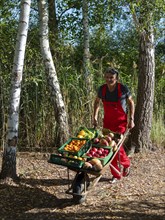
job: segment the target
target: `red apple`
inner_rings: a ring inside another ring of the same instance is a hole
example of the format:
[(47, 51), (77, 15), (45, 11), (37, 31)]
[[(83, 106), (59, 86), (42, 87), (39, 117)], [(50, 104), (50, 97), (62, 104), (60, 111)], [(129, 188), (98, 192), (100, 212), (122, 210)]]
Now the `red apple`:
[(104, 149), (104, 152), (107, 156), (109, 152), (109, 150), (108, 149)]
[(94, 156), (98, 158), (101, 156), (97, 153), (96, 152)]
[(93, 156), (89, 153), (85, 154), (90, 157), (91, 157)]
[(103, 151), (100, 149), (96, 152), (101, 155)]
[(97, 152), (98, 149), (96, 147), (92, 147), (92, 149), (91, 150), (95, 152)]
[(92, 151), (89, 153), (93, 156), (96, 154), (94, 153), (96, 152)]
[(99, 143), (99, 138), (96, 138), (92, 141), (96, 144)]

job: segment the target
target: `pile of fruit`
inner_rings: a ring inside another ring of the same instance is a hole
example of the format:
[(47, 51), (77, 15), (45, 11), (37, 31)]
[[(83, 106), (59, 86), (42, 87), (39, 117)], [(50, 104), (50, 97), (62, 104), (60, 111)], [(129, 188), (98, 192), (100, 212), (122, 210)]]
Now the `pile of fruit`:
[(92, 139), (96, 136), (96, 130), (91, 130), (85, 127), (81, 127), (79, 130), (78, 135), (77, 133), (77, 138), (81, 138)]
[(74, 155), (70, 154), (68, 155), (66, 155), (66, 157), (71, 158), (82, 161), (86, 161), (86, 158)]
[(77, 152), (85, 145), (86, 141), (87, 140), (82, 140), (74, 139), (72, 140), (71, 141), (71, 142), (67, 144), (66, 145), (64, 148), (65, 151), (73, 152)]
[(103, 158), (107, 156), (109, 154), (110, 150), (106, 148), (101, 147), (99, 148), (98, 148), (94, 146), (92, 146), (88, 152), (87, 151), (86, 156), (90, 157)]
[(83, 167), (84, 169), (95, 170), (93, 171), (98, 171), (102, 170), (103, 166), (108, 163), (112, 155), (117, 149), (119, 145), (123, 138), (122, 134), (115, 133), (111, 131), (108, 129), (102, 129), (102, 132), (94, 129), (89, 129), (85, 127), (80, 127), (78, 132), (76, 136), (69, 141), (59, 149), (59, 154), (57, 155), (57, 159), (54, 155), (53, 159), (56, 163), (60, 164), (60, 160), (64, 165), (68, 166), (71, 165), (74, 167)]
[(123, 136), (122, 134), (116, 133), (111, 132), (109, 129), (104, 129), (103, 128), (102, 133), (99, 137), (94, 138), (93, 143), (99, 146), (109, 146), (113, 148), (113, 151), (116, 151), (117, 150), (117, 146), (120, 141), (122, 140)]

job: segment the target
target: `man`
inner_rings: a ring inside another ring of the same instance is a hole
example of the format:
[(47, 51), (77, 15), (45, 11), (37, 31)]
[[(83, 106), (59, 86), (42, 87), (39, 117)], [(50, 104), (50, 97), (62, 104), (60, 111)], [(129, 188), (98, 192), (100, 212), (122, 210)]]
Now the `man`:
[[(132, 98), (131, 94), (128, 88), (124, 85), (118, 82), (118, 73), (115, 69), (111, 68), (108, 68), (105, 73), (104, 75), (106, 83), (99, 88), (97, 96), (94, 103), (94, 126), (97, 126), (97, 122), (98, 114), (100, 106), (100, 102), (102, 99), (104, 110), (103, 127), (109, 129), (114, 132), (118, 132), (119, 133), (124, 134), (128, 126), (129, 130), (130, 129), (134, 127), (134, 102)], [(116, 181), (117, 180), (121, 179), (122, 176), (126, 176), (129, 175), (130, 163), (130, 161), (124, 150), (123, 146), (121, 146), (119, 151), (111, 163), (114, 168), (110, 167), (113, 177), (111, 181), (112, 183)], [(120, 157), (120, 163), (123, 167), (123, 172), (121, 176), (120, 174), (120, 169), (118, 165), (119, 159)], [(128, 107), (129, 113), (128, 115), (127, 107)], [(115, 169), (119, 171), (119, 172), (116, 172)], [(129, 114), (129, 119), (128, 117)]]

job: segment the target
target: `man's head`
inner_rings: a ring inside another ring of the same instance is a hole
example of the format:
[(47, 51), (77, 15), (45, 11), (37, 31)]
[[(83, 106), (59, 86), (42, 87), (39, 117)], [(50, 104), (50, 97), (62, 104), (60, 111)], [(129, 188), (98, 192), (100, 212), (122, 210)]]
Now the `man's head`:
[(118, 71), (113, 68), (107, 68), (104, 75), (105, 79), (107, 84), (112, 85), (116, 84), (116, 83), (118, 79)]

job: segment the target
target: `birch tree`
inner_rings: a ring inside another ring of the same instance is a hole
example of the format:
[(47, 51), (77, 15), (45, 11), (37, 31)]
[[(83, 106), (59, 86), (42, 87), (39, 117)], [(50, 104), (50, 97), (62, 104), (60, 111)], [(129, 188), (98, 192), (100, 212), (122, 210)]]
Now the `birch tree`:
[(48, 0), (48, 16), (49, 14), (48, 18), (49, 34), (51, 49), (52, 57), (55, 58), (56, 58), (55, 51), (56, 53), (55, 49), (57, 48), (58, 44), (58, 21), (57, 14), (56, 9), (57, 11), (56, 4), (56, 0)]
[(16, 166), (16, 152), (18, 140), (19, 115), (20, 101), (21, 88), (23, 69), (24, 62), (25, 52), (27, 37), (29, 22), (31, 0), (22, 0), (21, 3), (21, 9), (19, 23), (17, 38), (16, 46), (15, 50), (13, 66), (12, 73), (11, 89), (10, 94), (9, 109), (7, 127), (7, 134), (6, 141), (3, 154), (2, 165), (2, 169), (0, 174), (0, 178), (4, 179), (8, 177), (12, 178), (13, 179), (17, 179)]
[(82, 6), (83, 18), (83, 28), (84, 46), (83, 61), (84, 73), (87, 85), (87, 89), (89, 93), (90, 89), (91, 86), (90, 73), (89, 65), (90, 67), (90, 58), (89, 41), (89, 30), (88, 13), (88, 2), (87, 0), (83, 0)]
[(39, 17), (40, 33), (40, 40), (41, 50), (47, 74), (48, 84), (50, 89), (51, 97), (53, 103), (55, 115), (56, 120), (57, 136), (56, 142), (57, 146), (62, 144), (65, 142), (69, 135), (69, 129), (66, 110), (65, 111), (65, 106), (63, 100), (57, 75), (54, 63), (53, 62), (52, 55), (50, 51), (49, 41), (48, 34), (49, 34), (48, 29), (48, 14), (46, 2), (45, 0), (38, 0)]
[(88, 17), (89, 9), (88, 11), (89, 4), (87, 0), (83, 0), (82, 4), (83, 22), (83, 69), (86, 85), (86, 91), (88, 98), (88, 100), (86, 100), (90, 103), (88, 103), (87, 108), (88, 112), (92, 112), (91, 107), (92, 106), (90, 100), (92, 100), (92, 84), (93, 86), (92, 74), (90, 72), (90, 46), (89, 41), (90, 43), (89, 32), (89, 21)]

